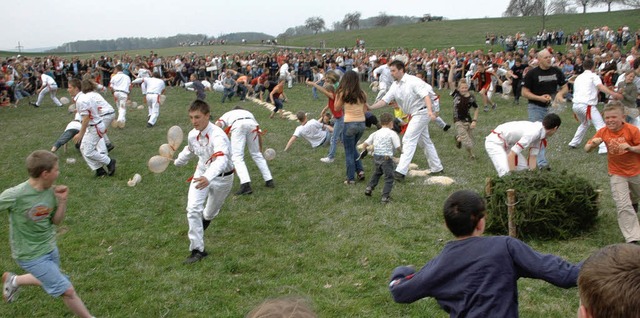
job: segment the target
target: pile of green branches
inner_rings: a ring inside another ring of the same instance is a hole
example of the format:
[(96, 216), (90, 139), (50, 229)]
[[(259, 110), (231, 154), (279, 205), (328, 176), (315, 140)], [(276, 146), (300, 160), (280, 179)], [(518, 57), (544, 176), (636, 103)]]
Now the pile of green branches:
[(487, 231), (494, 234), (503, 235), (508, 234), (508, 212), (507, 189), (515, 189), (515, 214), (514, 218), (518, 236), (522, 238), (551, 239), (565, 239), (577, 236), (593, 227), (596, 221), (598, 213), (598, 194), (592, 185), (585, 179), (565, 171), (536, 171), (530, 172), (513, 173), (501, 178), (496, 178), (491, 181), (491, 194), (487, 196)]

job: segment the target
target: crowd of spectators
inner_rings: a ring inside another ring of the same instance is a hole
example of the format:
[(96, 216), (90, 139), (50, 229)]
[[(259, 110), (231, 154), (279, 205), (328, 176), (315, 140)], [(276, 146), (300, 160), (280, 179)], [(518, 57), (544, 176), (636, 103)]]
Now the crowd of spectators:
[[(464, 76), (470, 79), (479, 64), (491, 65), (495, 72), (499, 67), (510, 71), (518, 59), (526, 66), (535, 62), (535, 54), (538, 49), (564, 43), (564, 53), (554, 49), (554, 63), (569, 77), (580, 72), (581, 61), (586, 57), (594, 58), (606, 84), (615, 83), (616, 78), (625, 71), (631, 69), (631, 61), (637, 58), (640, 39), (640, 30), (632, 36), (627, 26), (612, 30), (606, 26), (592, 29), (581, 29), (567, 35), (562, 30), (545, 32), (528, 38), (524, 33), (517, 33), (513, 36), (498, 37), (498, 44), (504, 45), (504, 50), (494, 52), (489, 49), (462, 52), (453, 47), (442, 49), (409, 49), (401, 48), (377, 50), (368, 50), (358, 44), (351, 49), (325, 50), (306, 48), (297, 50), (273, 46), (270, 53), (256, 52), (247, 52), (235, 54), (219, 53), (199, 54), (188, 52), (174, 56), (160, 56), (152, 51), (147, 55), (116, 54), (82, 59), (76, 56), (57, 56), (53, 55), (34, 57), (21, 56), (7, 57), (2, 62), (0, 86), (1, 105), (16, 105), (21, 99), (34, 93), (39, 85), (37, 77), (33, 76), (34, 71), (43, 72), (53, 77), (61, 88), (67, 88), (69, 78), (92, 78), (98, 83), (107, 83), (115, 65), (122, 64), (125, 73), (133, 78), (141, 67), (156, 72), (164, 78), (168, 86), (182, 85), (193, 74), (199, 79), (213, 83), (229, 70), (235, 71), (236, 76), (249, 75), (249, 81), (261, 77), (277, 83), (283, 64), (287, 63), (292, 82), (303, 83), (308, 79), (313, 80), (313, 69), (317, 68), (326, 72), (334, 71), (340, 73), (353, 70), (360, 74), (362, 81), (376, 81), (372, 76), (376, 61), (383, 64), (396, 59), (403, 61), (409, 74), (423, 73), (427, 81), (438, 89), (446, 88), (450, 62), (454, 58), (459, 61), (458, 78)], [(509, 75), (505, 73), (499, 80), (508, 80)]]

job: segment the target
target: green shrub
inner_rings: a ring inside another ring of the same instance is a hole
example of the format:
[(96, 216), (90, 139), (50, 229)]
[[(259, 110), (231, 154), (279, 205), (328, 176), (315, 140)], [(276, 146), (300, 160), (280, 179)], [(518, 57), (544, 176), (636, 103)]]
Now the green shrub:
[(496, 234), (508, 234), (508, 218), (507, 189), (514, 189), (516, 200), (514, 218), (518, 236), (524, 238), (549, 239), (565, 239), (574, 237), (592, 228), (596, 221), (598, 213), (598, 194), (592, 185), (584, 178), (562, 171), (537, 171), (515, 173), (492, 180), (492, 193), (487, 198), (487, 231)]

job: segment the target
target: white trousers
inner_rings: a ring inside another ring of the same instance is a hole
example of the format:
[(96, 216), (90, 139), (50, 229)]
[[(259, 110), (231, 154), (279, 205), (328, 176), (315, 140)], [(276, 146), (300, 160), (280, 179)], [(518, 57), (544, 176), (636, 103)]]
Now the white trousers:
[[(485, 138), (485, 149), (497, 172), (499, 177), (501, 177), (509, 173), (508, 154), (510, 151), (510, 149), (505, 149), (505, 145), (502, 139), (500, 139), (498, 135), (494, 133), (492, 133)], [(528, 159), (526, 158), (521, 153), (516, 156), (516, 171), (524, 170), (528, 170)]]
[(104, 133), (102, 135), (103, 139), (104, 137), (105, 144), (109, 144), (111, 143), (109, 138), (107, 135), (107, 131), (115, 117), (115, 113), (110, 113), (112, 114), (103, 115), (102, 117), (102, 121), (104, 125), (105, 129)]
[(159, 107), (160, 109), (159, 99), (160, 95), (158, 94), (148, 94), (150, 93), (146, 94), (146, 99), (148, 107), (148, 118), (149, 116), (148, 123), (154, 125), (155, 125), (157, 120), (159, 116)]
[(435, 147), (430, 137), (428, 127), (430, 118), (426, 113), (413, 115), (402, 139), (402, 152), (397, 166), (396, 171), (404, 175), (406, 175), (409, 169), (409, 165), (411, 162), (418, 146), (422, 147), (428, 162), (429, 168), (432, 172), (438, 172), (443, 170), (442, 164), (439, 158)]
[(376, 97), (375, 102), (380, 101), (378, 100), (382, 99), (388, 90), (388, 89), (387, 85), (382, 83), (383, 82), (379, 82), (378, 87), (378, 93)]
[(58, 87), (54, 85), (50, 85), (43, 88), (40, 92), (37, 99), (36, 104), (36, 105), (40, 106), (46, 94), (49, 93), (50, 97), (55, 104), (59, 107), (63, 105), (62, 104), (56, 96), (57, 91)]
[(128, 94), (123, 92), (114, 92), (114, 97), (116, 101), (116, 106), (118, 110), (118, 117), (117, 121), (120, 122), (126, 122), (126, 102), (128, 98)]
[[(592, 122), (597, 131), (606, 125), (605, 124), (601, 115), (596, 107), (581, 103), (574, 103), (572, 109), (577, 118), (580, 123), (573, 138), (569, 143), (569, 146), (578, 147), (581, 143)], [(598, 153), (601, 154), (607, 153), (607, 149), (605, 143), (600, 143)], [(587, 112), (590, 107), (590, 118), (587, 118)]]
[[(259, 169), (265, 181), (271, 180), (272, 176), (266, 160), (260, 150), (257, 126), (252, 124), (242, 124), (243, 120), (239, 120), (232, 127), (230, 136), (232, 160), (238, 176), (241, 183), (246, 183), (251, 181), (244, 159), (244, 148), (246, 143), (248, 151), (256, 165)], [(244, 120), (250, 123), (254, 121), (251, 120)]]
[[(108, 157), (108, 153), (104, 139), (101, 136), (102, 132), (98, 133), (96, 126), (88, 126), (81, 142), (80, 150), (84, 158), (88, 165), (92, 170), (96, 170), (104, 166), (109, 164), (111, 159)], [(98, 125), (100, 131), (104, 131), (104, 126), (102, 123)]]
[[(196, 182), (192, 181), (189, 188), (187, 207), (187, 217), (189, 228), (188, 233), (188, 237), (190, 241), (190, 250), (195, 250), (204, 251), (204, 239), (203, 220), (211, 220), (216, 217), (220, 210), (233, 185), (233, 174), (222, 177), (216, 177), (211, 180), (209, 186), (203, 189), (196, 189)], [(196, 171), (194, 178), (200, 177), (203, 173)]]

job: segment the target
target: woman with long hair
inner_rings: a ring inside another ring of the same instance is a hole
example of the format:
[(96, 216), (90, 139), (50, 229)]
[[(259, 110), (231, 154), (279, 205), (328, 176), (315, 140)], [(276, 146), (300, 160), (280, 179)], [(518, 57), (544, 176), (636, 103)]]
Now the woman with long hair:
[(356, 149), (356, 145), (358, 141), (362, 136), (365, 129), (365, 113), (367, 110), (367, 97), (365, 93), (361, 88), (358, 74), (354, 71), (347, 71), (342, 78), (336, 92), (335, 105), (335, 111), (343, 110), (344, 114), (343, 143), (345, 149), (346, 165), (346, 177), (345, 184), (350, 185), (355, 184), (356, 174), (358, 180), (364, 180), (364, 170), (361, 162), (358, 158), (358, 153)]

